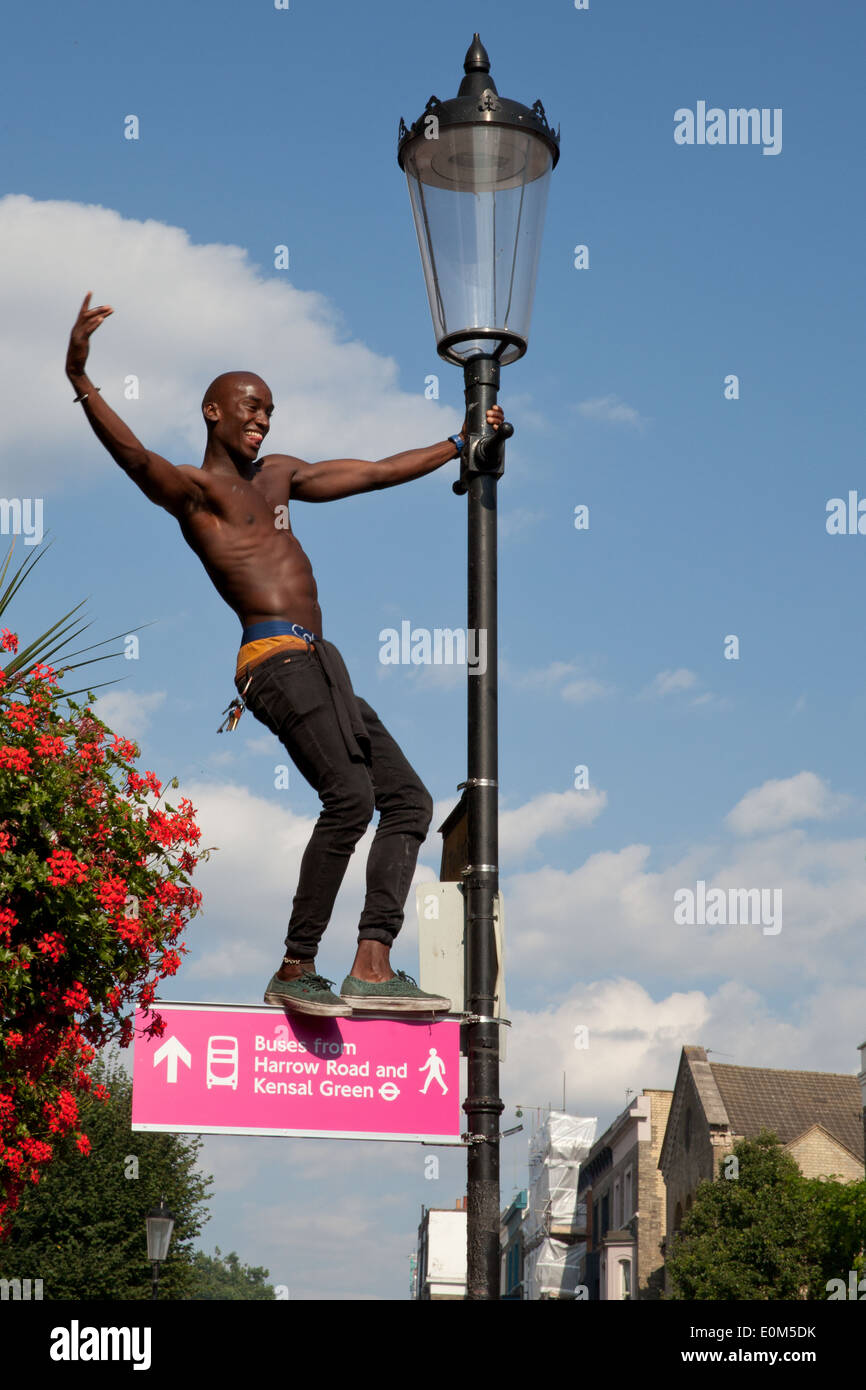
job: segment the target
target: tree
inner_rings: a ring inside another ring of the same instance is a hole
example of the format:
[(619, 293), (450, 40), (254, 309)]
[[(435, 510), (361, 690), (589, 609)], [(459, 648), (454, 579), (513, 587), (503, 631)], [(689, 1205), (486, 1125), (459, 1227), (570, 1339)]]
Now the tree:
[(699, 1184), (694, 1203), (665, 1258), (674, 1299), (745, 1300), (799, 1299), (818, 1285), (821, 1263), (820, 1207), (793, 1158), (783, 1150), (775, 1135), (764, 1132), (755, 1139), (739, 1141), (732, 1150), (738, 1161), (738, 1177)]
[[(81, 1154), (69, 1134), (58, 1143), (58, 1161), (46, 1169), (38, 1185), (30, 1185), (22, 1194), (9, 1237), (0, 1247), (0, 1278), (43, 1280), (43, 1300), (135, 1300), (151, 1298), (151, 1267), (147, 1261), (145, 1216), (163, 1198), (176, 1219), (167, 1259), (160, 1269), (159, 1298), (171, 1299), (199, 1297), (201, 1271), (192, 1245), (207, 1218), (206, 1203), (211, 1180), (196, 1170), (201, 1140), (196, 1137), (130, 1131), (132, 1084), (118, 1055), (111, 1053), (94, 1061), (92, 1075), (111, 1092), (107, 1103), (88, 1096), (82, 1103), (81, 1126), (90, 1141), (90, 1157)], [(264, 1271), (252, 1270), (249, 1274), (257, 1281)]]
[(218, 1245), (213, 1258), (201, 1251), (196, 1251), (194, 1258), (195, 1281), (190, 1298), (194, 1300), (247, 1300), (266, 1301), (275, 1299), (275, 1288), (266, 1282), (269, 1272), (262, 1267), (252, 1267), (241, 1264), (235, 1251), (222, 1258)]
[(825, 1179), (812, 1179), (805, 1184), (816, 1206), (819, 1235), (819, 1265), (810, 1287), (810, 1298), (824, 1299), (828, 1298), (828, 1286), (831, 1280), (841, 1280), (847, 1292), (850, 1288), (849, 1274), (853, 1271), (857, 1285), (866, 1274), (866, 1182), (846, 1183)]

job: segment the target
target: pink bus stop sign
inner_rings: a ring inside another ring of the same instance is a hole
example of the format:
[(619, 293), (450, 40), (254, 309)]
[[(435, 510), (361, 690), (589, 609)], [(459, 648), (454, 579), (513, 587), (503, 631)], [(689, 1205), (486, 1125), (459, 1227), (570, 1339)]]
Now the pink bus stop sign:
[(292, 1015), (270, 1006), (155, 1003), (167, 1026), (161, 1039), (140, 1036), (152, 1014), (140, 1010), (135, 1018), (132, 1130), (401, 1140), (442, 1144), (461, 1142), (459, 1019), (436, 1021), (332, 1018)]

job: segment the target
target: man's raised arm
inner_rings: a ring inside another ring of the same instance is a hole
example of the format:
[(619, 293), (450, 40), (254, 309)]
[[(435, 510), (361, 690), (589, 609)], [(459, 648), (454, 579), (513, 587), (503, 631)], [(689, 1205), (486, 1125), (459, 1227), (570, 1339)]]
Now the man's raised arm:
[(89, 307), (91, 291), (85, 297), (70, 336), (66, 362), (66, 374), (75, 391), (75, 401), (81, 403), (95, 434), (114, 459), (150, 500), (177, 515), (198, 490), (192, 477), (178, 469), (167, 460), (145, 448), (128, 427), (103, 399), (85, 371), (91, 335), (114, 310), (109, 306)]
[[(424, 476), (457, 457), (458, 451), (451, 438), (425, 448), (406, 451), (375, 462), (356, 459), (335, 459), (312, 464), (296, 462), (291, 475), (291, 495), (293, 499), (314, 502), (324, 502), (397, 485)], [(504, 419), (502, 407), (497, 405), (487, 412), (487, 422), (497, 429)], [(465, 419), (461, 434), (465, 439), (468, 427)]]

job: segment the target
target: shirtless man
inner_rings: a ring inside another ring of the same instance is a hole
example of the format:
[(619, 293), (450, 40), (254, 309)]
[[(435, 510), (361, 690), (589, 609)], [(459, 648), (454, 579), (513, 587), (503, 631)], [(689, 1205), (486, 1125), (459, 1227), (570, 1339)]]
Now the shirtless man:
[[(373, 462), (342, 458), (310, 464), (292, 456), (274, 453), (257, 460), (275, 405), (263, 379), (250, 372), (223, 373), (207, 389), (201, 406), (209, 435), (201, 467), (174, 464), (146, 449), (103, 399), (85, 372), (91, 334), (113, 311), (110, 306), (91, 307), (88, 292), (71, 333), (65, 373), (98, 439), (145, 495), (177, 519), (185, 540), (199, 557), (219, 594), (239, 616), (243, 629), (236, 674), (235, 724), (244, 706), (279, 737), (302, 774), (319, 795), (323, 808), (303, 857), (283, 961), (266, 988), (265, 1001), (301, 1013), (338, 1016), (358, 1012), (448, 1010), (451, 1001), (422, 992), (406, 973), (390, 969), (390, 949), (403, 921), (403, 909), (419, 851), (429, 829), (433, 804), (428, 792), (370, 706), (355, 694), (339, 651), (322, 637), (322, 617), (310, 562), (288, 526), (288, 501), (325, 502), (391, 486), (426, 475), (459, 456), (469, 423), (465, 419), (460, 436)], [(367, 893), (359, 927), (357, 953), (338, 997), (314, 970), (316, 952), (354, 848), (376, 809), (381, 815), (367, 863)], [(487, 422), (497, 429), (505, 417), (499, 404), (487, 412)]]

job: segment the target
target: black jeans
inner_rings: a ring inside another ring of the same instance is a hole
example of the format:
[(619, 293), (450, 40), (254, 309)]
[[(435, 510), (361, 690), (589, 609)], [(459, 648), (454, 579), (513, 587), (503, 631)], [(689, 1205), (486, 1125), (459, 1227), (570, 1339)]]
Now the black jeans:
[[(307, 960), (315, 956), (354, 848), (377, 810), (380, 814), (366, 869), (366, 896), (357, 938), (391, 946), (403, 922), (404, 906), (420, 849), (432, 820), (433, 804), (430, 794), (372, 708), (355, 695), (342, 659), (333, 644), (322, 642), (327, 651), (282, 650), (255, 667), (244, 700), (250, 712), (279, 738), (298, 770), (319, 795), (323, 808), (302, 858), (300, 875), (285, 943), (288, 955)], [(349, 709), (353, 726), (366, 734), (366, 748), (353, 741), (351, 749), (346, 736)], [(242, 691), (244, 677), (236, 685)]]

